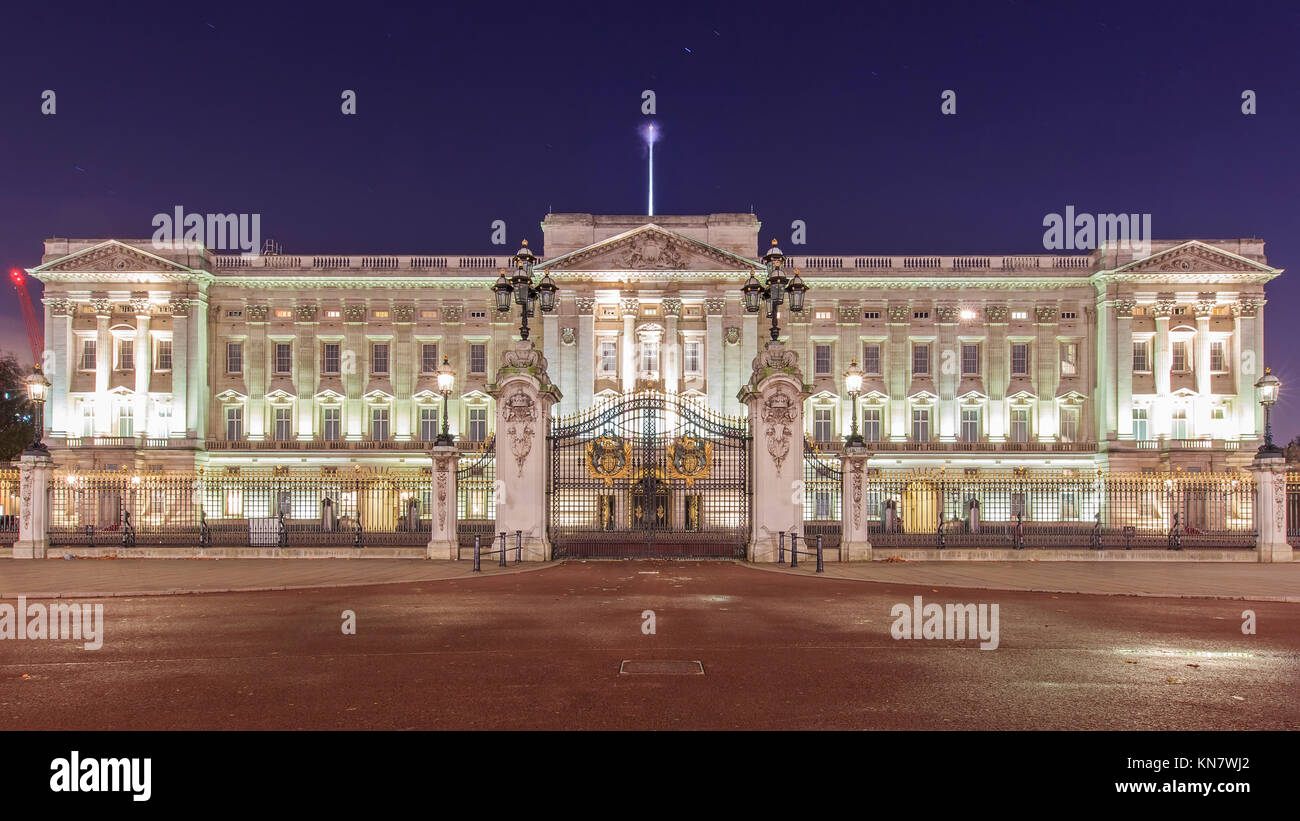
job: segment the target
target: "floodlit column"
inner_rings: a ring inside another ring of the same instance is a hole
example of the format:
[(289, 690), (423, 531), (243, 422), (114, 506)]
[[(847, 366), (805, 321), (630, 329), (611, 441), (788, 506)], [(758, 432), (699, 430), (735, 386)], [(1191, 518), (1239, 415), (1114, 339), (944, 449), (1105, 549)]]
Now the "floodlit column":
[(889, 306), (888, 340), (885, 345), (885, 371), (889, 396), (890, 419), (889, 440), (895, 442), (905, 442), (910, 435), (910, 425), (908, 417), (907, 393), (910, 370), (909, 354), (907, 346), (909, 306)]
[(666, 330), (663, 347), (663, 365), (665, 389), (666, 393), (676, 393), (680, 391), (681, 369), (681, 347), (678, 329), (678, 320), (681, 309), (680, 300), (664, 300), (664, 309), (666, 324)]
[(1119, 439), (1133, 439), (1132, 416), (1133, 358), (1132, 302), (1126, 302), (1123, 306), (1117, 304), (1114, 309), (1116, 313), (1115, 321), (1116, 333), (1115, 350), (1100, 360), (1107, 365), (1101, 379), (1109, 380), (1110, 366), (1112, 362), (1115, 375), (1116, 406), (1114, 424)]
[(959, 344), (957, 340), (957, 307), (941, 306), (936, 310), (938, 374), (935, 380), (939, 400), (937, 410), (938, 440), (946, 442), (956, 441), (958, 432), (958, 417), (956, 393), (960, 380), (961, 361)]
[(1257, 541), (1256, 548), (1259, 561), (1263, 563), (1288, 562), (1293, 561), (1293, 550), (1287, 541), (1286, 482), (1286, 465), (1284, 456), (1281, 452), (1257, 453), (1251, 466), (1256, 482), (1256, 511)]
[(1153, 367), (1155, 384), (1154, 417), (1152, 421), (1156, 436), (1168, 436), (1171, 430), (1169, 397), (1171, 392), (1172, 345), (1169, 333), (1170, 315), (1156, 316), (1156, 334), (1153, 349)]
[(457, 529), (458, 514), (456, 481), (459, 449), (454, 446), (437, 446), (430, 449), (433, 465), (433, 509), (431, 513), (431, 535), (426, 554), (426, 558), (440, 560), (455, 560), (459, 558), (459, 547)]
[(723, 345), (724, 341), (723, 318), (725, 299), (719, 298), (710, 298), (705, 300), (706, 313), (705, 370), (708, 405), (711, 409), (721, 412), (725, 410), (723, 403), (723, 383), (725, 376), (723, 366)]
[(986, 357), (987, 368), (986, 389), (989, 395), (987, 429), (990, 442), (1004, 442), (1007, 438), (1006, 392), (1009, 382), (1009, 366), (1010, 350), (1006, 341), (1007, 319), (1010, 311), (1006, 305), (986, 306), (988, 337)]
[(576, 404), (570, 407), (574, 412), (592, 407), (593, 398), (595, 355), (594, 313), (596, 301), (590, 297), (580, 297), (576, 300), (578, 316), (577, 338), (575, 342), (577, 361)]
[(1194, 369), (1196, 389), (1198, 394), (1195, 404), (1195, 417), (1193, 421), (1193, 433), (1198, 436), (1207, 434), (1211, 432), (1210, 415), (1210, 398), (1212, 393), (1210, 351), (1210, 335), (1209, 331), (1210, 317), (1208, 313), (1201, 314), (1198, 310), (1196, 321), (1197, 330), (1194, 348)]
[(496, 532), (506, 532), (512, 536), (517, 530), (522, 532), (522, 558), (526, 561), (546, 561), (552, 556), (547, 530), (548, 516), (546, 493), (548, 467), (546, 439), (552, 406), (561, 399), (561, 391), (549, 380), (547, 359), (531, 342), (522, 340), (503, 355), (503, 364), (498, 371), (490, 394), (496, 401), (496, 471), (499, 495), (496, 508)]
[(780, 342), (768, 342), (756, 357), (750, 381), (739, 393), (738, 400), (748, 408), (753, 446), (752, 470), (751, 531), (748, 559), (755, 562), (774, 562), (777, 558), (779, 533), (803, 532), (803, 507), (804, 403), (809, 394), (804, 390), (804, 380), (795, 352)]
[(189, 330), (188, 301), (183, 299), (172, 299), (170, 306), (172, 321), (172, 363), (171, 384), (172, 406), (172, 422), (169, 437), (184, 438), (192, 434), (193, 427), (189, 420), (189, 389), (188, 382), (191, 377), (189, 365)]
[(96, 342), (95, 401), (95, 433), (100, 436), (109, 434), (111, 422), (111, 410), (109, 396), (109, 382), (112, 364), (113, 350), (112, 337), (109, 332), (110, 308), (107, 300), (95, 300), (97, 332)]
[(49, 546), (49, 519), (53, 462), (47, 452), (29, 450), (23, 453), (19, 464), (20, 486), (19, 535), (13, 547), (12, 558), (17, 559), (45, 559)]
[(150, 316), (146, 313), (137, 313), (136, 318), (136, 333), (133, 350), (134, 360), (134, 388), (135, 392), (134, 409), (134, 431), (137, 436), (148, 436), (149, 391), (152, 366), (150, 327)]
[(1034, 375), (1034, 389), (1040, 400), (1037, 404), (1037, 437), (1039, 441), (1048, 442), (1055, 441), (1058, 433), (1057, 406), (1055, 401), (1060, 371), (1060, 347), (1056, 336), (1057, 328), (1057, 308), (1053, 306), (1040, 306), (1036, 311), (1036, 332), (1031, 370)]
[(841, 458), (842, 480), (841, 505), (841, 522), (842, 532), (840, 554), (842, 561), (870, 561), (872, 557), (872, 546), (870, 542), (870, 522), (873, 511), (867, 509), (866, 473), (869, 451), (865, 448), (850, 447), (846, 449)]
[(624, 393), (630, 393), (635, 389), (636, 369), (635, 355), (636, 351), (636, 342), (634, 325), (638, 306), (636, 299), (626, 299), (622, 301), (623, 315), (623, 330), (621, 338), (621, 384)]
[(71, 313), (74, 306), (66, 299), (48, 300), (45, 306), (45, 348), (47, 361), (42, 363), (46, 378), (51, 382), (49, 411), (46, 415), (46, 427), (54, 436), (66, 436), (73, 432), (76, 422), (69, 398), (71, 376), (78, 364), (75, 358), (79, 352), (74, 350), (71, 329)]

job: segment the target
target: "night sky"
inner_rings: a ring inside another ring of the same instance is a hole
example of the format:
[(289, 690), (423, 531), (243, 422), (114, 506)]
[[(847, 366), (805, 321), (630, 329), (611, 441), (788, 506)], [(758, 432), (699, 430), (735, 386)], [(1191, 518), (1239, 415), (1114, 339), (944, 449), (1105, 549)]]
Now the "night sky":
[[(809, 2), (568, 4), (552, 0), (515, 7), (497, 2), (415, 7), (374, 2), (337, 4), (31, 3), (5, 8), (0, 112), (0, 260), (6, 269), (37, 265), (47, 236), (148, 238), (158, 212), (261, 213), (263, 235), (280, 241), (286, 253), (512, 252), (519, 239), (542, 240), (538, 223), (548, 210), (627, 214), (646, 210), (642, 90), (655, 90), (663, 140), (655, 147), (657, 213), (756, 211), (767, 235), (789, 238), (791, 220), (805, 220), (809, 243), (787, 253), (900, 252), (1042, 252), (1043, 216), (1053, 212), (1150, 213), (1156, 238), (1263, 237), (1270, 264), (1291, 269), (1268, 288), (1266, 361), (1288, 384), (1276, 415), (1279, 439), (1300, 434), (1300, 354), (1291, 329), (1300, 293), (1300, 70), (1296, 61), (1300, 6), (1290, 3), (847, 2), (821, 8)], [(0, 310), (0, 347), (29, 358), (15, 294), (6, 282)], [(509, 246), (490, 244), (490, 223), (507, 222)], [(957, 91), (957, 116), (939, 114), (944, 89)], [(340, 113), (342, 90), (357, 91), (357, 116)], [(1256, 91), (1258, 114), (1241, 114), (1244, 89)], [(41, 115), (41, 94), (57, 93), (57, 114)]]

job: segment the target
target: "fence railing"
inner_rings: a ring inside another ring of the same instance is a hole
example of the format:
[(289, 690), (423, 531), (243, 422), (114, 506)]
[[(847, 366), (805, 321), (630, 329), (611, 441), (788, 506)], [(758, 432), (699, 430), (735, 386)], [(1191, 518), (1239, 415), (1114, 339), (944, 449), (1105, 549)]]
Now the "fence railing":
[(421, 546), (428, 543), (433, 505), (429, 468), (401, 471), (354, 468), (332, 468), (255, 470), (241, 469), (137, 474), (129, 471), (56, 471), (52, 485), (50, 545), (118, 545), (126, 547), (151, 545), (287, 547), (306, 546)]
[(981, 474), (975, 477), (932, 470), (868, 475), (864, 487), (871, 518), (870, 541), (874, 547), (975, 547), (1132, 549), (1253, 548), (1256, 540), (1255, 479), (1247, 473), (1205, 474), (1090, 474), (1085, 472)]
[(1300, 546), (1300, 471), (1289, 471), (1286, 475), (1286, 529), (1287, 541), (1294, 547)]
[(824, 546), (833, 547), (839, 544), (841, 532), (842, 469), (837, 455), (820, 451), (813, 442), (805, 440), (803, 478), (803, 510), (804, 534), (810, 538), (823, 537)]
[(14, 468), (0, 468), (0, 545), (11, 545), (17, 540), (19, 531), (20, 497), (20, 478), (19, 471)]
[(459, 462), (456, 481), (457, 495), (457, 531), (460, 544), (472, 546), (474, 534), (478, 534), (485, 544), (490, 542), (495, 534), (496, 500), (496, 461), (493, 444), (490, 439), (479, 453), (461, 455)]

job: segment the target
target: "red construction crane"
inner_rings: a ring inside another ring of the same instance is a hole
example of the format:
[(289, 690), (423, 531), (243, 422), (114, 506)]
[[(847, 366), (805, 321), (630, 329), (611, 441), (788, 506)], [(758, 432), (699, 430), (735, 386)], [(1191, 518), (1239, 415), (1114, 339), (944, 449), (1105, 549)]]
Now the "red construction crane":
[(21, 270), (13, 269), (10, 273), (10, 278), (17, 292), (29, 338), (34, 364), (39, 367), (42, 363), (42, 355), (44, 346), (42, 329), (37, 319), (27, 288), (25, 276)]

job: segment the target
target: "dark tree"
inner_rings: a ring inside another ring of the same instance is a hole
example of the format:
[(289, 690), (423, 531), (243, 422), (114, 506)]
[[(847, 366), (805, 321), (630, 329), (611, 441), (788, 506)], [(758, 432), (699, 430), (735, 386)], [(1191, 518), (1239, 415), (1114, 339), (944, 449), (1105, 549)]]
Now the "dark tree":
[(26, 379), (31, 372), (29, 368), (20, 364), (13, 353), (0, 355), (0, 462), (14, 459), (32, 442), (34, 434), (33, 423), (34, 411), (27, 397)]

